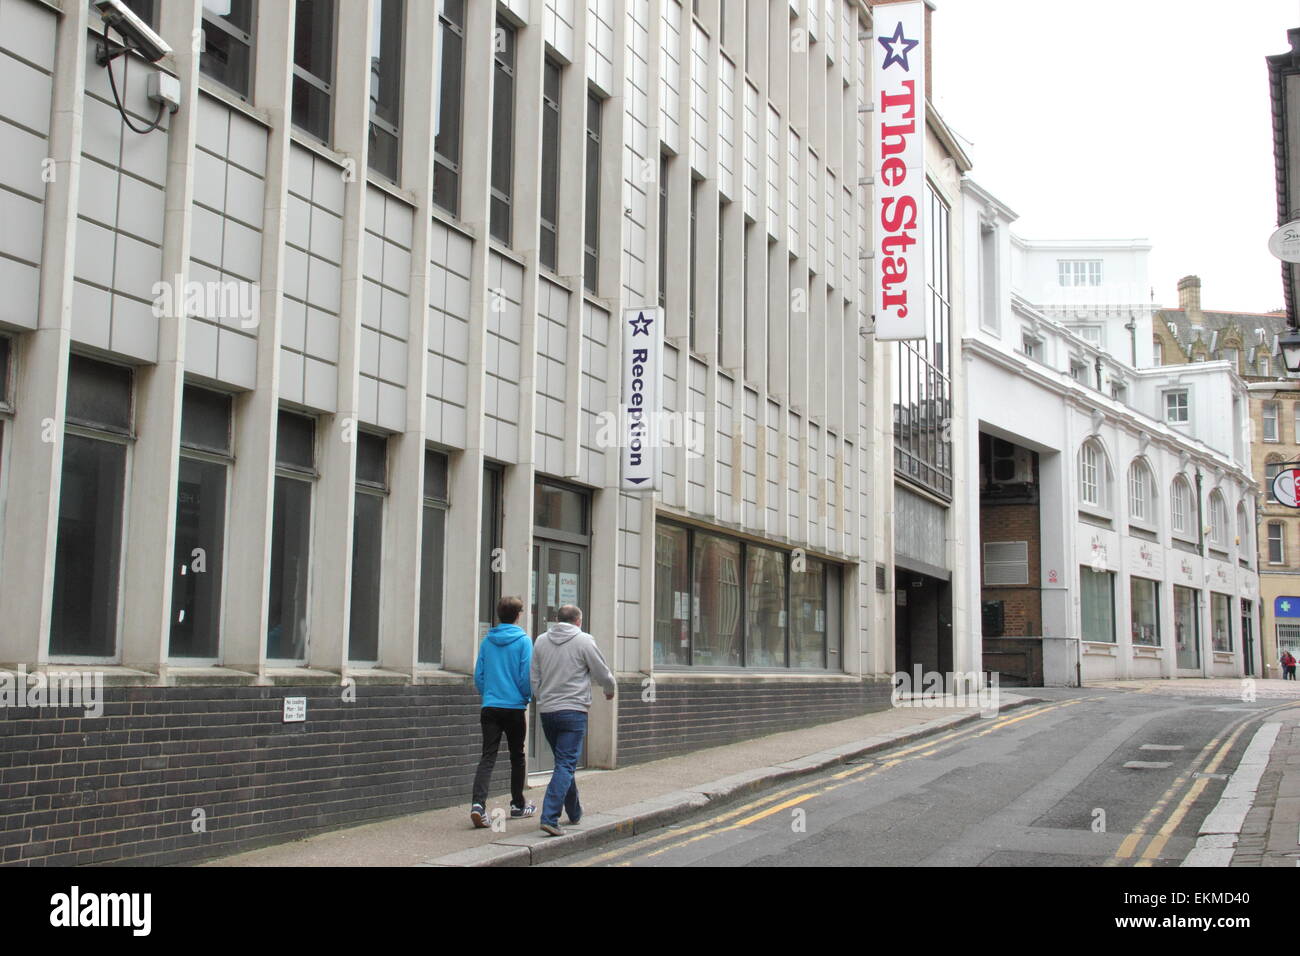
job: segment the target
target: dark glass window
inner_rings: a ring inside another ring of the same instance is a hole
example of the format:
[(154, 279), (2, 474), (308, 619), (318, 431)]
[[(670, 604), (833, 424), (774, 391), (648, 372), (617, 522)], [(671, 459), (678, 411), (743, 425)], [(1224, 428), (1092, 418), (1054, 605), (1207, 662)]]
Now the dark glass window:
[(358, 483), (362, 483), (386, 490), (386, 470), (387, 440), (382, 436), (362, 432), (357, 435), (357, 456), (356, 479)]
[(500, 466), (490, 464), (485, 469), (481, 518), (480, 629), (489, 628), (496, 620), (496, 606), (501, 594), (501, 555), (503, 527), (503, 490), (504, 472)]
[(67, 395), (68, 426), (86, 430), (65, 432), (55, 560), (50, 646), (51, 655), (110, 659), (116, 655), (127, 449), (123, 436), (131, 432), (131, 403), (132, 377), (129, 369), (71, 355)]
[(158, 27), (156, 0), (124, 0), (124, 4), (144, 22), (156, 31)]
[(557, 218), (559, 194), (560, 144), (560, 108), (561, 70), (559, 65), (548, 59), (544, 65), (541, 176), (539, 254), (541, 264), (556, 271), (558, 253)]
[(228, 462), (230, 451), (231, 400), (228, 395), (186, 385), (183, 398), (176, 527), (174, 548), (172, 610), (169, 653), (173, 658), (217, 658), (219, 652)]
[(513, 141), (516, 30), (503, 20), (497, 19), (495, 42), (491, 161), (490, 231), (492, 236), (508, 245), (511, 240), (511, 209), (513, 190)]
[(423, 664), (438, 664), (442, 658), (442, 624), (444, 597), (444, 554), (448, 497), (448, 464), (446, 455), (430, 450), (426, 451), (425, 462), (422, 546), (418, 660)]
[(292, 120), (295, 125), (321, 141), (329, 142), (331, 129), (335, 38), (335, 0), (296, 0), (294, 39), (294, 64), (292, 88)]
[(840, 641), (841, 571), (837, 565), (775, 549), (661, 521), (656, 526), (655, 610), (654, 655), (656, 665), (771, 668), (832, 669), (839, 667)]
[(130, 434), (132, 406), (132, 374), (129, 368), (101, 362), (73, 354), (69, 360), (69, 373), (66, 416), (70, 423), (120, 434)]
[(254, 38), (253, 33), (256, 16), (256, 0), (205, 0), (203, 14), (203, 48), (200, 58), (200, 68), (203, 73), (227, 87), (245, 99), (249, 99), (252, 83)]
[(600, 213), (601, 137), (602, 101), (596, 94), (589, 92), (587, 100), (584, 215), (584, 285), (587, 290), (594, 293), (597, 289), (600, 241), (599, 229)]
[(654, 655), (656, 665), (678, 665), (685, 666), (690, 664), (691, 625), (690, 612), (691, 582), (689, 560), (689, 538), (687, 529), (661, 523), (656, 528), (655, 611)]
[(658, 302), (661, 307), (666, 306), (666, 292), (668, 268), (667, 261), (668, 239), (668, 184), (669, 162), (667, 155), (663, 155), (660, 162), (659, 173), (659, 199), (658, 286)]
[(384, 437), (360, 432), (357, 436), (357, 454), (349, 635), (349, 660), (363, 662), (378, 661), (383, 522), (387, 477), (386, 471), (387, 441)]
[(952, 459), (949, 424), (952, 412), (949, 348), (951, 331), (949, 242), (950, 238), (949, 211), (937, 194), (927, 184), (925, 219), (927, 268), (926, 337), (897, 343), (894, 350), (894, 397), (895, 473), (947, 498), (952, 494)]
[(55, 567), (50, 646), (51, 655), (103, 658), (115, 656), (121, 559), (125, 481), (126, 447), (124, 443), (76, 434), (66, 434), (64, 444)]
[(282, 411), (277, 424), (277, 473), (274, 492), (267, 656), (273, 660), (304, 660), (306, 655), (307, 617), (310, 555), (312, 490), (314, 474), (315, 419)]
[(439, 0), (438, 52), (439, 74), (436, 100), (435, 133), (434, 203), (454, 215), (458, 215), (459, 181), (461, 146), (461, 123), (463, 92), (464, 9), (463, 0)]
[(723, 361), (724, 321), (723, 293), (724, 285), (723, 281), (725, 257), (725, 235), (723, 226), (725, 202), (719, 204), (719, 220), (717, 244), (716, 291), (716, 352), (719, 364)]
[(786, 665), (786, 557), (783, 552), (761, 547), (750, 547), (746, 567), (746, 664), (759, 667), (782, 667)]
[(374, 0), (372, 10), (373, 19), (370, 82), (370, 136), (368, 159), (370, 167), (393, 181), (398, 180), (399, 165), (404, 29), (404, 0)]
[(692, 351), (697, 351), (696, 319), (697, 314), (698, 241), (697, 220), (697, 202), (700, 189), (698, 180), (692, 180), (690, 197), (688, 306), (689, 324), (689, 346)]
[(536, 527), (584, 535), (588, 533), (587, 522), (587, 496), (581, 492), (546, 483), (538, 483), (535, 488), (534, 523)]

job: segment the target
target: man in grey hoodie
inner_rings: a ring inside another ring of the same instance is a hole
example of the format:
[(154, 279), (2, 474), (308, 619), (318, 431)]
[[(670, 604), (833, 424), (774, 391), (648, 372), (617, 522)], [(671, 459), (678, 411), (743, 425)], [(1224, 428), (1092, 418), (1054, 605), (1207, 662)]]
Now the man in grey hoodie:
[(574, 605), (565, 605), (558, 610), (559, 620), (535, 641), (531, 666), (531, 689), (538, 708), (544, 734), (553, 751), (555, 767), (545, 795), (540, 828), (551, 836), (562, 835), (558, 814), (564, 809), (571, 824), (577, 824), (583, 815), (574, 774), (586, 734), (588, 713), (592, 702), (591, 679), (593, 675), (604, 689), (607, 701), (614, 699), (616, 688), (614, 677), (591, 635), (581, 630), (582, 610)]

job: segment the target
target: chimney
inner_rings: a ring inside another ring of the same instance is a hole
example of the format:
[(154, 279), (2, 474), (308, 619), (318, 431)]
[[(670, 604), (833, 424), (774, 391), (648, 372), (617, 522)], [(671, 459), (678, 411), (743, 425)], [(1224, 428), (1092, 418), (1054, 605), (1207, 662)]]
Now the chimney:
[(1195, 327), (1200, 327), (1203, 323), (1201, 303), (1201, 279), (1196, 276), (1187, 276), (1178, 281), (1179, 308), (1186, 312), (1190, 323)]

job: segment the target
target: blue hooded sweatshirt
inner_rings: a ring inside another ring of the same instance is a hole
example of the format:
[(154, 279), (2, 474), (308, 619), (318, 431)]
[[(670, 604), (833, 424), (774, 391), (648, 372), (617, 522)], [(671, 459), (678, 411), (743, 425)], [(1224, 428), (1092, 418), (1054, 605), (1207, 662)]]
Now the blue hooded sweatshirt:
[(525, 709), (531, 698), (530, 674), (533, 645), (526, 632), (515, 624), (497, 624), (488, 633), (480, 648), (475, 671), (475, 683), (482, 697), (482, 706), (509, 709)]

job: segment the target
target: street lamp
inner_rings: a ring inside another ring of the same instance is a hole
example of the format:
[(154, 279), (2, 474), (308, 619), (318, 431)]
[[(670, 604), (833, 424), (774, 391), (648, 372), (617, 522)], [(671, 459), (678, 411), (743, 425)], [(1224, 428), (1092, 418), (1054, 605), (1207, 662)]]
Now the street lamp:
[(1300, 373), (1300, 330), (1294, 327), (1290, 327), (1285, 334), (1281, 335), (1278, 340), (1278, 345), (1286, 370), (1292, 374)]

